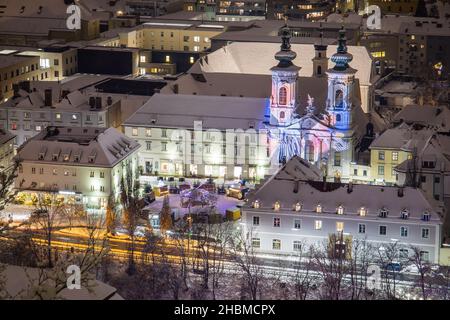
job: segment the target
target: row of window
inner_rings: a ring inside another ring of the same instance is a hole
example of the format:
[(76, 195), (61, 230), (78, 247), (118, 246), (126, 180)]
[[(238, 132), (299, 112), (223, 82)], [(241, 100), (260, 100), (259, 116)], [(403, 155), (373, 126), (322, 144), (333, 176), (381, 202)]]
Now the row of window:
[[(272, 250), (281, 250), (282, 246), (282, 242), (281, 239), (272, 239)], [(261, 247), (261, 238), (255, 237), (254, 236), (251, 240), (251, 244), (253, 248), (258, 249), (262, 248)], [(300, 252), (302, 248), (302, 242), (297, 240), (293, 240), (295, 241), (292, 241), (292, 251)], [(402, 258), (408, 258), (409, 254), (409, 250), (406, 248), (403, 248), (399, 249), (399, 257)], [(423, 260), (428, 261), (429, 261), (429, 252), (427, 251), (420, 251), (420, 255)]]
[[(33, 71), (38, 70), (38, 66), (37, 64), (33, 64), (29, 66), (24, 66), (19, 69), (14, 70), (9, 73), (9, 77), (12, 79), (13, 78), (22, 74), (24, 74)], [(0, 81), (9, 79), (8, 78), (8, 74), (6, 71), (2, 76), (0, 73)]]
[[(394, 161), (398, 161), (399, 157), (399, 153), (397, 151), (393, 151), (391, 154), (391, 160)], [(383, 161), (385, 161), (385, 151), (378, 151), (378, 160)]]
[[(302, 229), (302, 219), (294, 219), (292, 225), (293, 230), (298, 230)], [(421, 239), (429, 239), (430, 235), (430, 228), (421, 228)], [(405, 226), (400, 226), (400, 237), (408, 237), (409, 228)], [(381, 224), (378, 229), (378, 234), (383, 236), (387, 235), (387, 226)], [(322, 220), (314, 220), (314, 230), (322, 230), (323, 225)], [(366, 224), (360, 223), (358, 225), (358, 234), (366, 234)], [(273, 217), (273, 227), (277, 228), (281, 227), (281, 218), (277, 217)], [(336, 232), (344, 232), (344, 222), (336, 222)], [(253, 216), (253, 226), (257, 228), (260, 224), (260, 216)]]
[[(44, 189), (46, 186), (47, 185), (43, 182), (40, 182), (39, 184), (36, 182), (32, 182), (30, 188), (33, 188), (39, 186), (40, 189)], [(90, 186), (90, 191), (93, 192), (97, 191), (101, 192), (105, 192), (105, 186), (99, 186), (98, 189), (93, 185)], [(58, 183), (54, 183), (50, 186), (54, 190), (59, 190), (59, 186)], [(71, 189), (72, 191), (77, 192), (78, 190), (78, 186), (74, 184)], [(65, 184), (63, 190), (70, 190), (68, 184)]]
[[(386, 207), (382, 207), (378, 212), (378, 216), (383, 218), (387, 218), (389, 211)], [(409, 209), (403, 208), (400, 213), (400, 218), (405, 219), (409, 219)], [(358, 208), (358, 216), (367, 216), (368, 212), (367, 208), (363, 207)], [(298, 212), (302, 210), (302, 203), (298, 202), (293, 205), (292, 210)], [(344, 205), (339, 205), (336, 209), (335, 213), (340, 215), (344, 215)], [(430, 212), (426, 211), (422, 213), (422, 220), (429, 221), (431, 216), (430, 217)], [(278, 211), (281, 209), (281, 205), (280, 201), (276, 201), (273, 207), (274, 211)], [(315, 209), (315, 213), (323, 213), (323, 208), (321, 204), (318, 204)], [(259, 200), (255, 200), (252, 205), (253, 207), (257, 209), (261, 207), (261, 203)]]
[[(26, 120), (31, 120), (32, 118), (32, 112), (28, 111), (24, 111), (23, 114), (23, 119)], [(39, 119), (47, 119), (48, 114), (44, 112), (40, 112), (39, 115)], [(70, 119), (75, 121), (79, 119), (79, 114), (70, 114)], [(54, 119), (57, 120), (62, 120), (62, 114), (60, 113), (55, 113), (54, 115)], [(17, 120), (17, 112), (15, 111), (11, 111), (10, 114), (10, 118), (16, 118)], [(85, 117), (86, 121), (92, 121), (92, 115), (86, 113)], [(103, 121), (103, 119), (102, 115), (99, 115), (99, 121)]]
[[(76, 170), (72, 170), (64, 169), (63, 171), (63, 175), (66, 176), (77, 176), (77, 174)], [(57, 168), (53, 168), (51, 171), (52, 175), (58, 175), (58, 170)], [(105, 178), (105, 172), (102, 171), (98, 173), (100, 178)], [(31, 174), (36, 174), (37, 170), (36, 171), (36, 167), (32, 167), (31, 170)], [(39, 174), (45, 174), (45, 169), (43, 168), (39, 168)], [(90, 171), (90, 177), (93, 178), (96, 176), (95, 173), (95, 171)], [(19, 173), (23, 173), (23, 168), (21, 165), (19, 168)]]

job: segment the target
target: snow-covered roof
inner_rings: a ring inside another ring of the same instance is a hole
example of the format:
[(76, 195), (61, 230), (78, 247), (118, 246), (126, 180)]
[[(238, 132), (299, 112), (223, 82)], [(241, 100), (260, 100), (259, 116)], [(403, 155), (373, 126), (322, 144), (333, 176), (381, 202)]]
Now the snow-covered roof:
[(382, 133), (374, 140), (370, 146), (370, 148), (383, 149), (391, 149), (402, 150), (412, 152), (415, 148), (419, 150), (434, 133), (434, 131), (428, 129), (416, 130), (412, 127), (405, 124), (399, 126), (394, 128), (388, 129)]
[(203, 128), (224, 129), (248, 129), (252, 126), (257, 129), (262, 127), (262, 123), (265, 119), (266, 106), (268, 105), (268, 99), (239, 97), (215, 96), (185, 95), (183, 94), (155, 94), (135, 113), (131, 117), (125, 121), (124, 126), (144, 126), (178, 128), (192, 128), (195, 121), (202, 121)]
[(114, 128), (90, 128), (68, 127), (47, 127), (46, 130), (26, 141), (18, 150), (18, 157), (25, 162), (29, 161), (34, 162), (44, 162), (56, 164), (97, 167), (113, 167), (118, 163), (139, 149), (139, 144)]
[[(196, 62), (190, 72), (194, 73), (199, 71), (205, 73), (233, 73), (256, 74), (271, 74), (270, 68), (275, 65), (274, 54), (279, 51), (279, 43), (234, 42), (209, 54)], [(359, 80), (361, 85), (370, 85), (373, 81), (374, 71), (372, 58), (365, 47), (359, 46), (348, 46), (348, 52), (353, 55), (353, 60), (351, 63), (351, 67), (357, 70), (355, 77)], [(313, 45), (299, 44), (292, 44), (291, 50), (297, 53), (297, 57), (293, 61), (294, 64), (301, 68), (298, 74), (302, 77), (311, 77), (313, 73), (313, 65), (312, 60), (315, 55), (315, 50)], [(337, 46), (333, 45), (327, 47), (327, 56), (331, 57), (336, 51)], [(334, 64), (330, 61), (330, 68)]]
[[(342, 205), (344, 211), (343, 217), (359, 216), (359, 208), (365, 207), (366, 211), (366, 217), (357, 217), (363, 219), (378, 219), (383, 220), (388, 219), (399, 220), (403, 209), (409, 210), (409, 220), (418, 221), (422, 224), (429, 223), (440, 223), (440, 218), (421, 190), (407, 187), (402, 188), (363, 184), (343, 184), (309, 180), (307, 175), (300, 171), (291, 169), (301, 165), (298, 158), (294, 157), (284, 166), (278, 170), (275, 174), (259, 187), (248, 195), (248, 201), (244, 206), (244, 210), (252, 210), (253, 202), (258, 200), (259, 208), (254, 210), (273, 210), (274, 203), (278, 201), (281, 206), (280, 212), (287, 211), (292, 211), (296, 203), (300, 203), (302, 207), (300, 214), (320, 214), (315, 212), (317, 205), (321, 204), (323, 214), (336, 214), (337, 208)], [(387, 209), (389, 213), (387, 218), (378, 217), (381, 208)], [(428, 212), (432, 215), (429, 222), (421, 221), (424, 212)]]
[[(7, 294), (15, 299), (31, 299), (27, 291), (36, 283), (40, 275), (39, 269), (35, 268), (27, 268), (19, 266), (10, 265), (6, 265), (1, 275), (5, 280), (5, 290)], [(116, 300), (124, 300), (116, 291), (116, 289), (102, 282), (95, 280), (89, 281), (89, 288), (82, 288), (79, 290), (70, 290), (66, 288), (61, 291), (57, 296), (52, 298), (58, 299), (71, 300), (107, 300), (111, 299)], [(52, 274), (44, 284), (47, 286), (54, 286), (54, 282), (51, 278)], [(50, 273), (51, 271), (46, 271)]]
[(428, 106), (410, 105), (404, 107), (401, 111), (396, 114), (393, 119), (394, 122), (405, 122), (409, 124), (420, 124), (436, 130), (440, 132), (446, 132), (450, 131), (450, 110), (445, 106)]
[[(418, 169), (422, 172), (450, 172), (450, 137), (446, 134), (440, 134), (436, 133), (424, 142), (423, 147), (417, 150), (417, 154), (416, 165)], [(396, 167), (396, 170), (402, 172), (406, 172), (414, 167), (413, 159), (408, 159), (403, 162)], [(435, 166), (431, 168), (423, 167), (423, 161), (433, 161), (435, 164)]]
[[(0, 3), (3, 5), (0, 22), (0, 33), (9, 34), (48, 35), (50, 30), (71, 31), (67, 28), (66, 21), (68, 16), (67, 11), (68, 6), (64, 1), (44, 0), (35, 1), (23, 0), (4, 0)], [(81, 11), (81, 20), (92, 20), (93, 18), (90, 10), (85, 7), (83, 1), (78, 1), (77, 4)]]

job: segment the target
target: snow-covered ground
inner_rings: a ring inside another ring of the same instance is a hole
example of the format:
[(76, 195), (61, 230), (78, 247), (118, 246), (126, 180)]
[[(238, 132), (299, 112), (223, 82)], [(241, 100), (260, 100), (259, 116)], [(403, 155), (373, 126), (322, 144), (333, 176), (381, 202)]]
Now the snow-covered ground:
[[(230, 208), (235, 207), (238, 205), (241, 205), (245, 202), (223, 195), (217, 195), (217, 201), (216, 206), (218, 210), (221, 214), (225, 214), (226, 210)], [(188, 213), (188, 208), (182, 208), (180, 202), (180, 195), (176, 194), (169, 194), (169, 201), (171, 208), (175, 211), (177, 215), (182, 216)], [(157, 213), (161, 210), (164, 197), (158, 197), (155, 201), (145, 208)], [(191, 212), (197, 210), (200, 206), (191, 208)]]

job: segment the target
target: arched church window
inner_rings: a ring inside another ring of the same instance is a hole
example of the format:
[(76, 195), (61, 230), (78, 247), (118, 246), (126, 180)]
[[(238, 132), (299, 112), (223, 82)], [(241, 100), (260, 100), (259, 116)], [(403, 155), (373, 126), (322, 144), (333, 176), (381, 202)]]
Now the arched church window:
[(314, 162), (314, 145), (312, 141), (306, 141), (305, 150), (305, 158), (307, 161)]
[(282, 105), (286, 105), (287, 103), (287, 91), (286, 87), (281, 87), (279, 91), (279, 104)]
[(343, 91), (341, 90), (337, 90), (335, 94), (335, 103), (336, 107), (343, 107)]
[(284, 119), (285, 117), (285, 113), (286, 112), (282, 111), (280, 113), (280, 119)]
[(322, 74), (322, 70), (321, 66), (318, 66), (317, 69), (317, 74), (320, 75)]
[(336, 114), (336, 122), (340, 122), (341, 120), (341, 114)]

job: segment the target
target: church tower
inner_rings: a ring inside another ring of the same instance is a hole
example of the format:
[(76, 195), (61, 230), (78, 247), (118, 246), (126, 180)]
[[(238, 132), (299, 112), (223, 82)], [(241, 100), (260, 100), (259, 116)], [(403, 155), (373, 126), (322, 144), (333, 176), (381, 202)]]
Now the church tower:
[(281, 30), (282, 40), (281, 50), (275, 54), (275, 59), (279, 61), (278, 65), (271, 68), (272, 74), (272, 93), (270, 101), (270, 124), (276, 126), (286, 126), (290, 125), (293, 118), (293, 115), (298, 105), (297, 99), (298, 95), (297, 90), (297, 85), (298, 75), (300, 68), (294, 65), (292, 62), (296, 57), (296, 53), (291, 50), (290, 38), (291, 37), (289, 28), (285, 25)]
[(331, 57), (331, 61), (335, 63), (335, 66), (327, 71), (328, 81), (327, 111), (331, 118), (331, 125), (340, 130), (351, 130), (353, 126), (352, 121), (352, 114), (355, 86), (355, 76), (356, 70), (350, 67), (348, 63), (352, 61), (353, 57), (347, 50), (345, 32), (343, 27), (339, 32), (339, 36), (337, 52)]
[(326, 75), (326, 72), (328, 68), (328, 60), (329, 60), (327, 56), (327, 45), (323, 45), (323, 33), (321, 30), (320, 35), (320, 42), (314, 45), (315, 51), (315, 55), (313, 59), (312, 58), (313, 66), (313, 76), (316, 77), (322, 77)]

